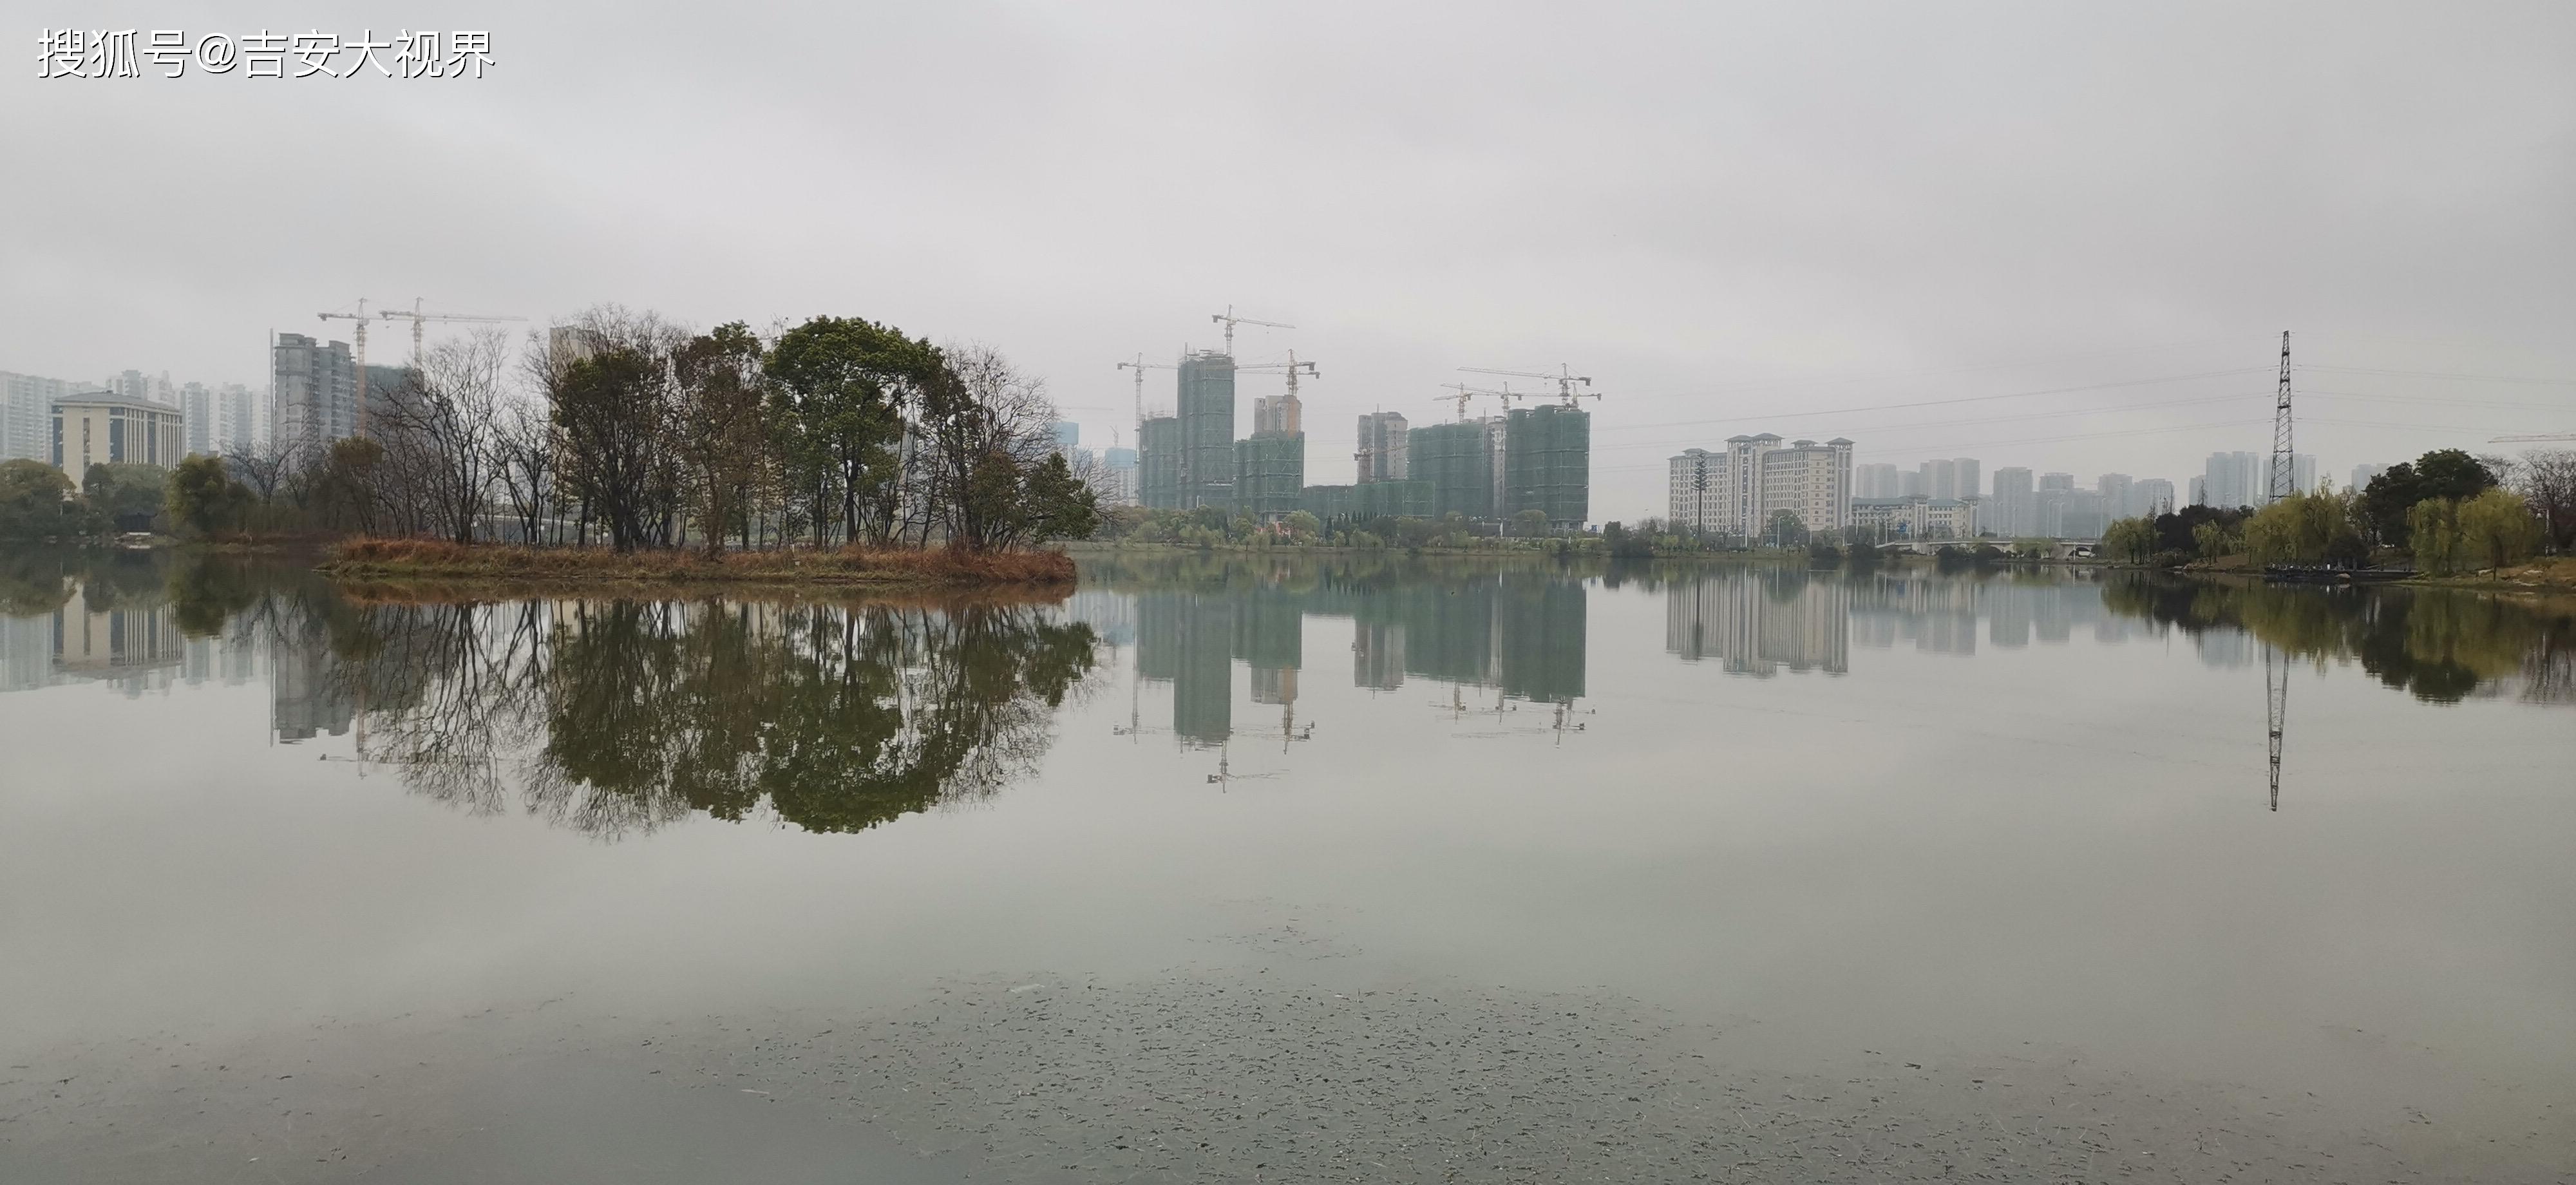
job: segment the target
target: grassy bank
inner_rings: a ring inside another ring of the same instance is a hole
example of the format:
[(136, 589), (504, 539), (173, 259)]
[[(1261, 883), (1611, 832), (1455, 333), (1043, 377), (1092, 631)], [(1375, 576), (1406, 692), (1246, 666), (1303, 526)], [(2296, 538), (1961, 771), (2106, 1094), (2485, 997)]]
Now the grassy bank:
[(2522, 565), (2450, 576), (2419, 576), (2405, 582), (2412, 585), (2557, 593), (2576, 593), (2576, 557), (2555, 557), (2538, 559)]
[(465, 545), (429, 540), (355, 538), (332, 546), (319, 569), (336, 580), (375, 583), (422, 581), (451, 582), (492, 581), (566, 587), (607, 583), (639, 584), (834, 585), (909, 588), (1019, 587), (1070, 584), (1076, 577), (1072, 558), (1056, 551), (972, 552), (891, 548), (794, 549), (728, 553), (712, 556), (696, 550), (664, 549), (622, 553), (600, 548), (535, 548), (496, 544)]

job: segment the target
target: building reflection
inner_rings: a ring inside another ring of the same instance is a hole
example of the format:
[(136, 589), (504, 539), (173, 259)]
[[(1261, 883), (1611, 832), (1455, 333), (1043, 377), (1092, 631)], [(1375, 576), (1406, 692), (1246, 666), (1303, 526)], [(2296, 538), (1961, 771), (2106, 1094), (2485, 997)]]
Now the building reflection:
[(1784, 668), (1792, 672), (1820, 671), (1837, 676), (1848, 672), (1853, 615), (1852, 586), (1828, 574), (1822, 577), (1796, 569), (1731, 572), (1674, 584), (1667, 589), (1666, 651), (1690, 662), (1716, 660), (1727, 673), (1769, 678)]

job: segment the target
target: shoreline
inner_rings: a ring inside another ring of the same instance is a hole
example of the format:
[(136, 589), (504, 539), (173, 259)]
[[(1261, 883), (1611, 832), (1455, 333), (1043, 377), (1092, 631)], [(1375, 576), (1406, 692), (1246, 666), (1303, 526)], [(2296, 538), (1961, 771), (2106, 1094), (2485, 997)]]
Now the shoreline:
[(353, 539), (330, 547), (316, 570), (338, 583), (381, 586), (494, 584), (593, 588), (608, 585), (795, 588), (808, 587), (965, 590), (1046, 588), (1073, 584), (1077, 574), (1073, 558), (1061, 551), (962, 552), (947, 549), (855, 548), (728, 552), (714, 555), (687, 549), (652, 549), (621, 553), (603, 548), (533, 548), (507, 544), (462, 544), (416, 540)]

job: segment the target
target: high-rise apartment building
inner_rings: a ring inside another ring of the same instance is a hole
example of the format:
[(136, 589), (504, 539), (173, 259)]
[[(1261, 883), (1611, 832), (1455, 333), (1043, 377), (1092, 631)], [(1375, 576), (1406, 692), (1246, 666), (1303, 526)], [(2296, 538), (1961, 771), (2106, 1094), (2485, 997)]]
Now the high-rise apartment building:
[(2105, 473), (2097, 478), (2095, 490), (2103, 502), (2105, 513), (2116, 519), (2134, 517), (2135, 512), (2132, 508), (2132, 489), (2135, 481), (2128, 475), (2120, 473)]
[(1235, 360), (1226, 352), (1201, 350), (1184, 355), (1178, 367), (1177, 419), (1180, 433), (1181, 509), (1193, 509), (1202, 505), (1231, 506), (1235, 468)]
[(1955, 458), (1953, 462), (1956, 484), (1955, 497), (1961, 501), (1980, 498), (1983, 492), (1982, 465), (1976, 458)]
[(1940, 459), (1922, 462), (1918, 470), (1925, 494), (1935, 501), (1950, 501), (1959, 499), (1957, 466), (1954, 460)]
[(1253, 436), (1235, 444), (1236, 470), (1233, 483), (1236, 510), (1263, 522), (1275, 522), (1299, 510), (1303, 486), (1305, 440), (1300, 402), (1292, 393), (1255, 400)]
[(1358, 416), (1357, 448), (1354, 455), (1357, 483), (1364, 484), (1381, 481), (1406, 480), (1410, 476), (1408, 422), (1400, 412), (1375, 412)]
[(2174, 484), (2169, 480), (2157, 478), (2138, 479), (2131, 489), (2131, 509), (2126, 517), (2151, 517), (2174, 513), (2177, 508)]
[(1693, 447), (1669, 459), (1667, 521), (1673, 529), (1704, 532), (1723, 529), (1729, 532), (1736, 531), (1727, 496), (1730, 487), (1726, 477), (1727, 455)]
[(1140, 504), (1151, 509), (1183, 509), (1182, 455), (1183, 451), (1180, 421), (1176, 416), (1149, 417), (1140, 425), (1139, 478)]
[(1820, 444), (1808, 439), (1784, 445), (1779, 435), (1767, 434), (1731, 437), (1723, 453), (1691, 448), (1668, 461), (1668, 514), (1676, 525), (1719, 534), (1758, 536), (1776, 511), (1789, 510), (1810, 531), (1838, 530), (1850, 524), (1854, 474), (1850, 440), (1840, 438)]
[(1471, 520), (1495, 520), (1506, 516), (1499, 512), (1504, 437), (1496, 420), (1479, 419), (1431, 424), (1408, 429), (1404, 449), (1410, 478), (1392, 478), (1381, 471), (1363, 485), (1400, 480), (1420, 481), (1429, 486), (1433, 518), (1457, 513)]
[(58, 400), (97, 389), (95, 384), (0, 371), (0, 460), (21, 459), (53, 463), (52, 406)]
[(1985, 528), (2001, 535), (2017, 537), (2030, 536), (2038, 533), (2033, 472), (2025, 467), (2005, 467), (1995, 470), (1993, 494), (1985, 520)]
[(1589, 455), (1589, 413), (1578, 407), (1543, 402), (1537, 407), (1511, 409), (1505, 416), (1504, 489), (1506, 518), (1532, 509), (1543, 512), (1554, 529), (1577, 529), (1588, 521)]
[(1875, 463), (1855, 466), (1853, 489), (1855, 499), (1890, 499), (1904, 496), (1903, 482), (1897, 466), (1891, 463)]
[(2388, 466), (2368, 463), (2355, 465), (2351, 472), (2349, 489), (2356, 491), (2366, 490), (2371, 481), (2387, 471)]
[[(356, 434), (356, 365), (346, 343), (335, 341), (324, 344), (305, 334), (279, 333), (272, 347), (272, 429), (277, 441), (314, 457), (334, 442)], [(567, 331), (556, 330), (559, 354)]]

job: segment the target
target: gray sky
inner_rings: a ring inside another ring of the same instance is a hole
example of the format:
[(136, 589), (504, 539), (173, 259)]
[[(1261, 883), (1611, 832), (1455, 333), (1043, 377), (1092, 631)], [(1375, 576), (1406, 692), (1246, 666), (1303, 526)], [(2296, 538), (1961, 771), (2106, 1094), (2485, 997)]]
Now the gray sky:
[[(1864, 462), (1965, 455), (1999, 466), (2186, 479), (2212, 449), (2265, 449), (2277, 333), (2291, 329), (2303, 364), (2576, 380), (2576, 5), (1205, 5), (638, 6), (564, 4), (63, 6), (4, 1), (12, 55), (1, 77), (0, 369), (93, 379), (128, 366), (202, 381), (262, 381), (268, 330), (316, 331), (315, 313), (362, 297), (550, 319), (608, 299), (697, 323), (862, 314), (932, 337), (989, 340), (1043, 375), (1094, 444), (1128, 421), (1131, 387), (1115, 360), (1216, 343), (1216, 309), (1298, 324), (1237, 339), (1247, 362), (1294, 347), (1323, 371), (1306, 389), (1310, 481), (1348, 480), (1353, 414), (1383, 408), (1435, 420), (1456, 367), (1575, 368), (1597, 379), (1594, 517), (1661, 514), (1663, 457), (1743, 431), (1856, 438)], [(37, 79), (37, 31), (60, 24), (385, 34), (421, 20), (491, 31), (496, 66), (484, 79)], [(2343, 372), (2302, 373), (2302, 444), (2332, 473), (2511, 431), (2576, 431), (2576, 385)], [(1787, 415), (2034, 391), (2058, 393), (1922, 408)], [(374, 356), (394, 362), (408, 337), (379, 325)], [(1170, 404), (1169, 372), (1154, 372), (1147, 403)]]

